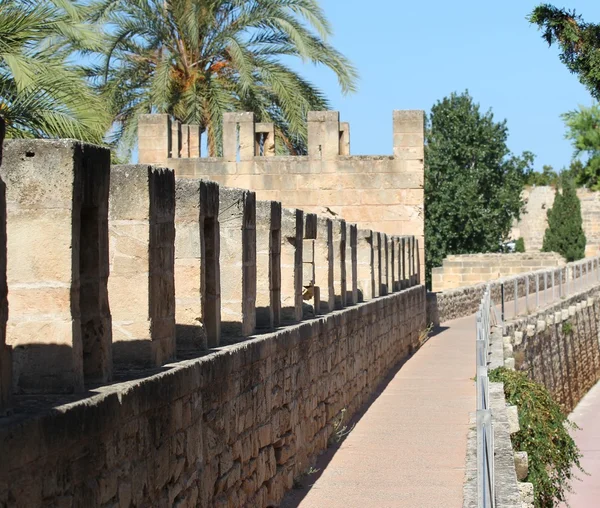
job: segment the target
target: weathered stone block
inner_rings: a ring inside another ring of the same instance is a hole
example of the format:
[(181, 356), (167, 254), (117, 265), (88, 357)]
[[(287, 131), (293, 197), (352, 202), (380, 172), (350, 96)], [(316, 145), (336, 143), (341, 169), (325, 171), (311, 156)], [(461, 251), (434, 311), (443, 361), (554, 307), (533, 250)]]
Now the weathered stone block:
[(6, 186), (7, 215), (6, 220), (8, 286), (20, 296), (20, 301), (11, 312), (7, 330), (7, 343), (13, 346), (13, 380), (16, 390), (24, 392), (70, 392), (83, 390), (84, 382), (107, 382), (112, 374), (111, 341), (111, 322), (107, 291), (108, 263), (108, 203), (110, 152), (106, 149), (73, 141), (14, 140), (6, 142), (0, 174)]
[(256, 253), (257, 269), (256, 320), (256, 328), (270, 329), (279, 325), (281, 318), (281, 226), (282, 216), (281, 203), (274, 201), (256, 201), (256, 241), (257, 249)]
[(515, 451), (514, 456), (515, 468), (517, 476), (517, 480), (522, 481), (526, 479), (528, 475), (528, 456), (527, 452)]
[(302, 211), (297, 209), (284, 209), (282, 213), (281, 237), (281, 318), (283, 323), (301, 321), (302, 317), (303, 267), (303, 249), (304, 215)]
[(124, 367), (130, 365), (161, 366), (174, 358), (176, 349), (174, 260), (175, 259), (175, 180), (173, 171), (146, 165), (113, 166), (111, 175), (109, 219), (111, 250), (111, 275), (109, 281), (109, 290), (113, 314), (114, 331), (113, 336), (113, 351), (115, 364)]
[(231, 337), (240, 336), (248, 336), (254, 333), (256, 325), (256, 204), (255, 193), (239, 189), (221, 188), (219, 200), (219, 222), (221, 230), (220, 248), (222, 321), (222, 333)]
[(177, 347), (178, 351), (195, 351), (206, 349), (210, 333), (211, 345), (218, 343), (220, 324), (220, 290), (218, 286), (219, 274), (218, 237), (219, 233), (218, 220), (219, 186), (213, 182), (191, 179), (176, 179), (176, 193), (175, 221), (176, 234), (175, 241), (175, 276)]

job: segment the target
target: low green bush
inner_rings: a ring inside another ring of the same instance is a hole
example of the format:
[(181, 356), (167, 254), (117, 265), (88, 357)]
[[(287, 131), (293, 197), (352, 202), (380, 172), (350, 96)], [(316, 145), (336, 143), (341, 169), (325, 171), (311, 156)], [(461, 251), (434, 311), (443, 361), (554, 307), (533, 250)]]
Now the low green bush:
[(565, 493), (570, 491), (570, 483), (575, 469), (583, 472), (580, 463), (581, 454), (577, 446), (569, 433), (569, 429), (578, 429), (576, 425), (568, 420), (557, 403), (545, 387), (529, 379), (525, 373), (499, 368), (490, 372), (490, 381), (504, 383), (504, 390), (507, 403), (518, 406), (520, 431), (511, 436), (514, 450), (528, 452), (529, 472), (526, 481), (533, 484), (534, 488), (536, 508), (550, 508), (565, 500)]
[(520, 253), (525, 253), (525, 246), (524, 239), (521, 237), (520, 237), (516, 240), (515, 245), (515, 252)]

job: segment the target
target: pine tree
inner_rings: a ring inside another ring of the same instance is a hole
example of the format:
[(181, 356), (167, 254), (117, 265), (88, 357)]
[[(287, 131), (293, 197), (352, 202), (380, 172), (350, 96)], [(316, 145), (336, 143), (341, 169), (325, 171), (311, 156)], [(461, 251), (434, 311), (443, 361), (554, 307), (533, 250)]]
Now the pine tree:
[(557, 188), (553, 207), (547, 212), (548, 222), (548, 227), (545, 232), (542, 251), (559, 253), (569, 262), (581, 259), (585, 256), (586, 237), (583, 231), (580, 201), (576, 193), (575, 185), (572, 179), (566, 177), (562, 183), (562, 193)]

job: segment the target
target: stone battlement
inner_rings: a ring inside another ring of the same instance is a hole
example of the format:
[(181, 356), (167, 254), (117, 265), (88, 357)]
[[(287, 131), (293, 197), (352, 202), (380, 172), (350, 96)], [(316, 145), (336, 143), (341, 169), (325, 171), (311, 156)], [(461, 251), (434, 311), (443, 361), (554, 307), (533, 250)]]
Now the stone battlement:
[(277, 200), (258, 200), (255, 192), (194, 178), (176, 178), (174, 170), (147, 164), (111, 166), (109, 150), (72, 140), (12, 140), (4, 142), (0, 170), (0, 444), (6, 460), (0, 461), (0, 505), (155, 506), (272, 506), (325, 448), (337, 422), (357, 411), (393, 367), (419, 347), (419, 335), (425, 327), (425, 289), (420, 283), (419, 241), (413, 236), (396, 236), (361, 228), (342, 219), (283, 207)]
[(432, 268), (432, 291), (435, 292), (469, 286), (515, 274), (523, 273), (538, 269), (564, 265), (565, 261), (558, 253), (548, 253), (535, 252), (531, 253), (498, 253), (449, 255), (444, 259), (442, 267)]
[(149, 369), (220, 346), (407, 288), (419, 283), (419, 244), (413, 236), (393, 236), (360, 228), (343, 220), (284, 208), (278, 201), (258, 201), (254, 192), (198, 179), (177, 179), (172, 170), (144, 164), (111, 167), (109, 150), (75, 141), (6, 140), (0, 174), (5, 189), (6, 235), (0, 257), (7, 255), (6, 269), (1, 271), (4, 305), (0, 313), (6, 322), (6, 283), (10, 312), (2, 345), (2, 402), (6, 408), (9, 394), (74, 393), (112, 380), (115, 371)]
[(337, 111), (309, 112), (307, 126), (308, 135), (307, 156), (277, 156), (274, 124), (256, 122), (253, 113), (225, 113), (223, 126), (223, 157), (201, 157), (200, 128), (196, 125), (182, 125), (167, 115), (140, 115), (138, 131), (140, 162), (155, 164), (173, 169), (178, 178), (200, 178), (212, 180), (226, 186), (250, 189), (256, 193), (256, 199), (280, 201), (286, 208), (300, 208), (305, 211), (356, 223), (359, 228), (375, 230), (390, 235), (414, 236), (419, 240), (421, 272), (424, 268), (424, 111), (393, 111), (393, 156), (350, 156), (350, 125), (341, 121)]

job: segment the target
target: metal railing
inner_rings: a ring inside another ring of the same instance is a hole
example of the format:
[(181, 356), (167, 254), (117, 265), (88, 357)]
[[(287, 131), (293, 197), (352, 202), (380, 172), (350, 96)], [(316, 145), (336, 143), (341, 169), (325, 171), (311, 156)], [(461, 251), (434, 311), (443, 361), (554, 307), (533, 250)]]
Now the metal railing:
[(488, 368), (491, 345), (491, 329), (493, 316), (492, 309), (491, 293), (488, 285), (476, 315), (476, 378), (477, 396), (476, 417), (477, 439), (477, 482), (478, 508), (491, 508), (495, 507), (494, 486), (494, 456), (493, 429), (491, 413), (489, 402), (489, 391)]
[[(494, 293), (500, 302), (502, 319), (516, 317), (520, 315), (526, 315), (543, 305), (549, 304), (560, 300), (594, 285), (600, 282), (600, 256), (569, 263), (560, 267), (550, 268), (508, 277), (504, 277), (492, 283), (493, 287), (500, 285), (500, 291)], [(511, 306), (505, 304), (512, 300)], [(524, 299), (519, 305), (519, 299)]]
[[(483, 294), (476, 316), (476, 386), (477, 394), (476, 417), (477, 449), (477, 484), (478, 508), (495, 508), (493, 419), (490, 406), (488, 368), (490, 361), (492, 341), (492, 326), (503, 326), (506, 317), (517, 318), (523, 311), (527, 314), (539, 308), (543, 305), (548, 305), (600, 283), (600, 255), (558, 267), (503, 278), (488, 284)], [(506, 303), (512, 295), (514, 302), (513, 312), (506, 308)], [(500, 302), (500, 309), (495, 305), (492, 297), (493, 293)], [(533, 285), (533, 296), (530, 290)]]

